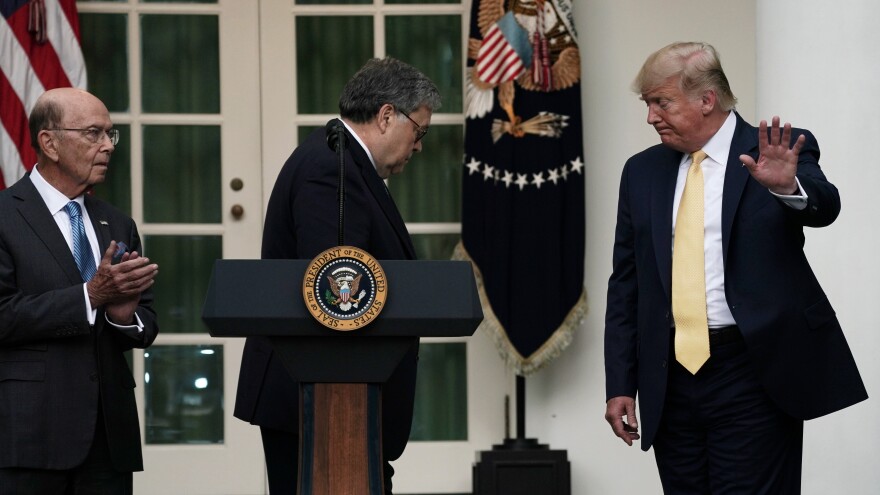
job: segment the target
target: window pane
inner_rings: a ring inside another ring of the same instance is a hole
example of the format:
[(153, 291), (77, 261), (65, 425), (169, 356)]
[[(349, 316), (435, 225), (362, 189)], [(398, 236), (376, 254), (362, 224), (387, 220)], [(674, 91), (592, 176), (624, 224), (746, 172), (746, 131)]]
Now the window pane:
[(145, 408), (146, 444), (218, 444), (224, 442), (223, 421), (223, 347), (219, 345), (154, 345), (144, 351)]
[(299, 126), (297, 129), (298, 143), (303, 143), (313, 131), (319, 128), (318, 126)]
[(141, 2), (146, 3), (185, 3), (206, 4), (216, 4), (218, 0), (140, 0)]
[(413, 242), (418, 260), (447, 260), (451, 259), (454, 248), (459, 241), (461, 236), (458, 232), (453, 234), (420, 234), (412, 235)]
[(295, 0), (295, 4), (300, 5), (339, 5), (344, 4), (348, 5), (357, 4), (372, 4), (374, 0)]
[(387, 51), (389, 55), (404, 61), (416, 67), (426, 74), (437, 85), (443, 100), (442, 113), (457, 113), (462, 111), (462, 80), (464, 67), (461, 50), (461, 16), (455, 15), (443, 16), (419, 15), (417, 16), (388, 16), (386, 23), (386, 37)]
[(414, 441), (434, 441), (467, 440), (467, 390), (466, 343), (422, 343), (420, 347), (413, 423), (410, 438)]
[(222, 258), (222, 236), (167, 236), (151, 235), (144, 238), (146, 256), (159, 265), (159, 273), (153, 287), (155, 298), (154, 306), (162, 333), (208, 333), (208, 329), (202, 321), (201, 316), (209, 279), (215, 260)]
[(385, 4), (459, 4), (462, 0), (385, 0)]
[(156, 125), (144, 127), (144, 220), (153, 223), (221, 223), (221, 169), (220, 126), (192, 126)]
[(81, 14), (79, 17), (81, 33), (89, 33), (80, 38), (88, 76), (88, 90), (102, 100), (110, 112), (127, 112), (129, 108), (128, 53), (127, 26), (127, 16), (123, 14)]
[(155, 113), (219, 113), (220, 108), (219, 85), (219, 57), (218, 16), (209, 15), (141, 15), (141, 22), (143, 111)]
[(429, 133), (423, 138), (423, 152), (414, 154), (402, 174), (392, 176), (388, 182), (389, 188), (401, 212), (403, 218), (408, 222), (460, 222), (461, 184), (461, 158), (463, 154), (462, 125), (431, 125)]
[(373, 57), (373, 19), (368, 16), (296, 16), (297, 89), (297, 102), (300, 113), (325, 113), (338, 114), (338, 103), (339, 95), (346, 82), (368, 59)]
[(131, 215), (131, 170), (130, 166), (131, 160), (131, 129), (129, 125), (114, 125), (114, 129), (119, 130), (120, 137), (111, 158), (105, 181), (95, 186), (93, 192), (95, 196), (112, 204), (122, 211)]

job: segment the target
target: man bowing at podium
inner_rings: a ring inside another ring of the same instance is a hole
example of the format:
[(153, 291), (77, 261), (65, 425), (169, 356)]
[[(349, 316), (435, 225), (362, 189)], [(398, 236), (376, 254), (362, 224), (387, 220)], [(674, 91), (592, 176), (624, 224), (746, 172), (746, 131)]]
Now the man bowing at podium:
[[(426, 76), (411, 66), (392, 58), (370, 60), (346, 83), (339, 100), (341, 120), (345, 127), (346, 149), (344, 243), (367, 251), (379, 260), (415, 259), (415, 251), (403, 220), (383, 181), (391, 175), (401, 173), (412, 154), (422, 150), (421, 140), (427, 132), (433, 111), (441, 106), (438, 89)], [(327, 146), (324, 128), (312, 133), (290, 156), (278, 176), (268, 205), (262, 243), (262, 259), (311, 259), (323, 251), (338, 244), (339, 209), (337, 195), (339, 173), (337, 154)], [(238, 418), (260, 426), (267, 466), (270, 494), (296, 494), (299, 426), (298, 387), (288, 374), (266, 337), (248, 337), (244, 351), (234, 414)], [(401, 456), (408, 439), (412, 418), (419, 339), (413, 338), (411, 349), (387, 382), (383, 384), (382, 424), (385, 490), (390, 493), (393, 470), (389, 463)]]

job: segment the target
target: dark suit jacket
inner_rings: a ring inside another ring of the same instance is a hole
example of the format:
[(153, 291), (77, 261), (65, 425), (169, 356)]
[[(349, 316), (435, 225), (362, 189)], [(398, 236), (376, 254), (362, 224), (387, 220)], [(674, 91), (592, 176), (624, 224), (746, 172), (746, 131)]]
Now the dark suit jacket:
[[(325, 142), (325, 130), (321, 129), (311, 134), (293, 153), (282, 168), (270, 198), (263, 232), (262, 259), (310, 259), (338, 243), (338, 206), (337, 202), (338, 158)], [(415, 259), (415, 252), (404, 223), (391, 197), (365, 152), (349, 133), (346, 153), (344, 243), (364, 249), (379, 260), (398, 259)], [(266, 339), (248, 338), (244, 349), (234, 416), (258, 425), (296, 433), (298, 429), (298, 386), (286, 373)], [(383, 385), (383, 455), (386, 460), (394, 460), (401, 455), (408, 439), (412, 420), (418, 341), (414, 338), (412, 348), (388, 382)]]
[[(138, 471), (143, 469), (140, 435), (134, 392), (135, 383), (123, 353), (135, 347), (144, 349), (154, 341), (158, 330), (150, 292), (143, 294), (137, 313), (145, 326), (141, 340), (128, 337), (107, 323), (103, 309), (98, 307), (94, 328), (88, 325), (81, 277), (72, 254), (48, 208), (28, 176), (0, 193), (0, 447), (0, 467), (67, 469), (75, 467), (85, 459), (94, 437), (100, 397), (113, 464), (119, 471)], [(142, 251), (136, 226), (131, 218), (104, 202), (87, 195), (85, 203), (103, 253), (112, 240), (123, 241), (133, 250)]]
[[(840, 211), (839, 191), (826, 179), (819, 166), (819, 147), (809, 130), (792, 129), (792, 143), (802, 133), (808, 138), (799, 156), (797, 176), (808, 197), (808, 206), (800, 211), (787, 206), (754, 180), (738, 158), (743, 153), (758, 158), (757, 129), (738, 117), (725, 174), (722, 204), (722, 235), (726, 299), (740, 329), (757, 372), (771, 399), (787, 414), (804, 420), (824, 415), (865, 399), (867, 394), (834, 311), (812, 271), (803, 251), (804, 239), (803, 226), (820, 227), (832, 224)], [(607, 398), (639, 395), (642, 448), (646, 451), (653, 442), (663, 408), (669, 363), (672, 319), (671, 307), (672, 225), (673, 199), (681, 153), (659, 144), (628, 159), (621, 180), (612, 273), (609, 283), (606, 318), (605, 350)]]

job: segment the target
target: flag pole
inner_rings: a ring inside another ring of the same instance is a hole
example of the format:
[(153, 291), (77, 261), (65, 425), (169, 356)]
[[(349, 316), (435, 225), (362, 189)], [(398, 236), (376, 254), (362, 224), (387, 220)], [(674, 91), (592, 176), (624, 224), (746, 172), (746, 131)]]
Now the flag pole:
[(540, 444), (536, 438), (526, 438), (526, 381), (524, 375), (518, 374), (515, 377), (516, 402), (515, 403), (516, 427), (516, 438), (506, 437), (502, 445), (495, 445), (494, 448), (508, 450), (517, 450), (548, 449), (548, 446)]

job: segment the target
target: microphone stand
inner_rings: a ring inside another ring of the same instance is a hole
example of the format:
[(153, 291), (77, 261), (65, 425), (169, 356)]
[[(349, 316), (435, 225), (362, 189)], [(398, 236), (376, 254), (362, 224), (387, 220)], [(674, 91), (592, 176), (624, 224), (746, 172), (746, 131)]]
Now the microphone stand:
[(338, 246), (344, 245), (344, 204), (345, 194), (344, 190), (345, 172), (345, 167), (344, 152), (346, 145), (345, 127), (341, 120), (337, 119), (333, 119), (326, 124), (327, 145), (337, 153), (339, 165), (337, 197), (339, 207), (338, 220)]

